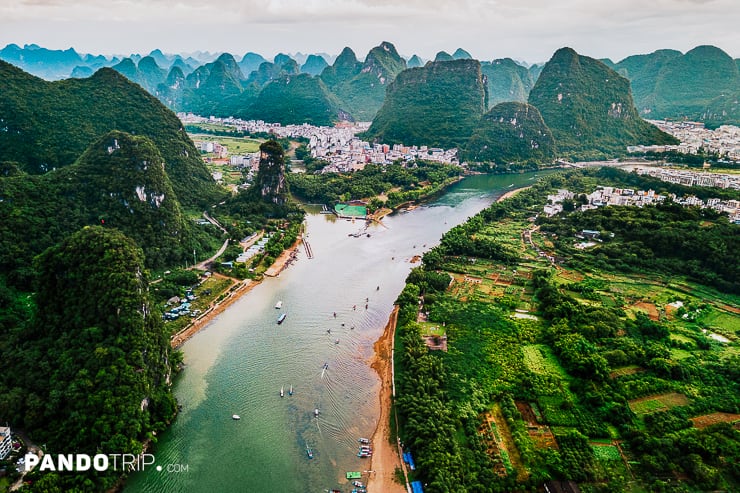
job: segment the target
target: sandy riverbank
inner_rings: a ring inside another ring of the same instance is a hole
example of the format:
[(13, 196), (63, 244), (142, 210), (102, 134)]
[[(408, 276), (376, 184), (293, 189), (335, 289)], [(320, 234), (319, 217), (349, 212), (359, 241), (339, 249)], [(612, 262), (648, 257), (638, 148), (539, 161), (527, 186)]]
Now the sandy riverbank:
[(519, 188), (509, 191), (504, 194), (495, 201), (497, 202), (501, 202), (507, 199), (512, 197), (518, 193), (528, 189), (532, 187), (530, 186), (526, 186), (528, 187)]
[(399, 307), (395, 307), (381, 336), (376, 342), (374, 346), (375, 353), (371, 360), (371, 366), (378, 374), (381, 380), (381, 385), (379, 398), (380, 406), (380, 413), (375, 431), (372, 438), (373, 452), (370, 470), (375, 472), (370, 474), (368, 481), (368, 491), (381, 491), (385, 493), (406, 493), (406, 488), (395, 481), (395, 471), (397, 467), (401, 467), (397, 446), (391, 440), (391, 432), (390, 428), (393, 378), (392, 371), (392, 344), (396, 326)]
[[(242, 296), (250, 291), (262, 281), (246, 280), (242, 281), (235, 279), (236, 287), (230, 288), (226, 297), (222, 300), (216, 303), (199, 317), (179, 332), (171, 337), (171, 346), (175, 348), (179, 347), (209, 323), (213, 318), (221, 313), (228, 307)], [(265, 275), (276, 276), (295, 260), (297, 250), (301, 244), (299, 239), (291, 248), (286, 250), (279, 256), (268, 270), (269, 274), (265, 273)]]

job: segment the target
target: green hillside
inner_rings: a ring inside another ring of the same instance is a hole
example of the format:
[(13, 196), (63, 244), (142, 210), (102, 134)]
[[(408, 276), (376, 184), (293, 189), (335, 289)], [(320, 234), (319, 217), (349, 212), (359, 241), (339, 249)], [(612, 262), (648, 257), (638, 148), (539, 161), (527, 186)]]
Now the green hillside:
[(551, 132), (545, 124), (539, 111), (535, 107), (524, 103), (512, 102), (498, 104), (482, 117), (480, 122), (465, 147), (461, 152), (461, 159), (478, 162), (485, 162), (502, 164), (527, 162), (533, 164), (550, 162), (555, 158), (556, 152), (555, 143)]
[(408, 145), (425, 145), (447, 148), (460, 146), (467, 141), (486, 108), (486, 93), (479, 62), (475, 60), (456, 60), (449, 62), (431, 62), (422, 67), (403, 70), (389, 86), (385, 100), (367, 133), (366, 138), (386, 143), (401, 142)]
[(336, 98), (330, 94), (321, 79), (307, 74), (287, 75), (272, 81), (264, 87), (256, 98), (246, 109), (235, 112), (236, 116), (246, 119), (253, 119), (286, 124), (300, 124), (304, 123), (329, 126), (340, 119), (340, 108)]
[(538, 108), (545, 122), (552, 132), (561, 155), (579, 159), (599, 158), (625, 154), (627, 145), (677, 143), (677, 140), (641, 119), (634, 105), (630, 91), (629, 81), (599, 61), (589, 57), (579, 55), (571, 48), (562, 48), (555, 53), (545, 66), (529, 96), (529, 103)]
[(482, 73), (487, 77), (487, 82), (489, 98), (489, 107), (492, 107), (502, 102), (515, 101), (526, 102), (528, 98), (530, 90), (534, 85), (534, 81), (530, 72), (527, 68), (520, 65), (509, 58), (493, 60), (491, 63), (482, 63), (481, 66)]
[(650, 54), (633, 56), (621, 61), (616, 65), (620, 72), (630, 79), (636, 104), (641, 114), (648, 118), (685, 118), (705, 122), (710, 128), (723, 124), (740, 124), (740, 114), (737, 107), (737, 101), (740, 97), (740, 73), (736, 61), (721, 49), (713, 46), (698, 46), (685, 54), (672, 50), (660, 50)]
[(210, 250), (209, 240), (195, 229), (192, 223), (185, 219), (168, 175), (163, 157), (151, 139), (114, 131), (106, 134), (93, 143), (74, 164), (43, 175), (27, 175), (19, 172), (0, 179), (0, 265), (16, 284), (27, 285), (28, 267), (35, 256), (86, 225), (99, 225), (120, 230), (136, 242), (146, 255), (147, 267), (161, 267), (179, 263), (191, 257), (193, 249), (203, 252)]
[(406, 66), (404, 59), (398, 54), (394, 45), (388, 42), (383, 42), (369, 52), (364, 62), (359, 65), (351, 49), (345, 48), (332, 66), (325, 69), (321, 74), (321, 78), (330, 90), (337, 96), (343, 109), (349, 113), (356, 121), (371, 121), (383, 103), (387, 86)]
[(90, 78), (47, 82), (32, 76), (4, 62), (0, 62), (0, 117), (8, 131), (0, 132), (0, 160), (18, 162), (24, 170), (32, 174), (43, 173), (72, 164), (93, 141), (110, 130), (119, 130), (150, 138), (162, 156), (166, 156), (166, 170), (178, 199), (186, 206), (200, 206), (212, 202), (220, 193), (178, 118), (155, 98), (112, 69), (102, 68)]

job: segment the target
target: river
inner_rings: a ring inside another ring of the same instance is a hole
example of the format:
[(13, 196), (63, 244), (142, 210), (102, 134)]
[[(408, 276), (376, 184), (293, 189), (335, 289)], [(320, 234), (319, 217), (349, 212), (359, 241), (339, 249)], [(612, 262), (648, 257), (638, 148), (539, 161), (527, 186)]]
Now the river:
[[(261, 492), (302, 493), (337, 488), (349, 491), (344, 472), (368, 470), (369, 460), (356, 457), (359, 437), (372, 437), (378, 417), (379, 379), (367, 363), (412, 265), (411, 259), (437, 244), (443, 233), (481, 210), (506, 191), (533, 183), (533, 173), (517, 175), (475, 175), (455, 184), (433, 201), (414, 210), (385, 217), (382, 225), (372, 224), (360, 237), (350, 236), (364, 228), (364, 222), (353, 222), (315, 213), (307, 214), (307, 236), (314, 258), (308, 259), (302, 249), (296, 262), (276, 278), (268, 278), (218, 316), (183, 346), (186, 368), (176, 379), (174, 391), (182, 410), (170, 428), (160, 436), (153, 450), (158, 465), (132, 475), (127, 482), (126, 492)], [(288, 314), (280, 326), (275, 321), (281, 312)], [(284, 302), (281, 311), (273, 308), (278, 300)], [(313, 451), (313, 459), (307, 458), (307, 447)]]

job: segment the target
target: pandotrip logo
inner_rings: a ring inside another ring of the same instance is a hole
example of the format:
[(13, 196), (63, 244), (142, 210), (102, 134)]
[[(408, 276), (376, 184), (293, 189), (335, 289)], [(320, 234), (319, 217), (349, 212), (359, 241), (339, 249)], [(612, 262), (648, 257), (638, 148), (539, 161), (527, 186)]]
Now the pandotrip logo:
[(46, 454), (40, 457), (32, 453), (26, 453), (25, 458), (25, 471), (27, 472), (37, 467), (39, 471), (58, 472), (112, 471), (129, 472), (144, 471), (148, 468), (154, 467), (158, 472), (164, 471), (172, 473), (188, 472), (188, 464), (177, 464), (155, 465), (156, 460), (153, 454), (96, 454), (92, 456), (85, 454)]

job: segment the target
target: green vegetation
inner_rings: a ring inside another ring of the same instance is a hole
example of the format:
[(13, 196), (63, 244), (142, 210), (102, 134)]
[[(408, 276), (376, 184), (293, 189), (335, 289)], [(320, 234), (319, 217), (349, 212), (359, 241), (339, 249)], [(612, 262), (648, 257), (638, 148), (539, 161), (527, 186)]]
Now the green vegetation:
[(300, 124), (305, 123), (321, 126), (330, 126), (339, 119), (339, 103), (334, 96), (330, 94), (321, 79), (307, 74), (289, 75), (273, 80), (264, 87), (251, 105), (234, 113), (238, 117), (249, 120), (261, 120), (285, 124)]
[(426, 145), (445, 148), (449, 148), (463, 145), (471, 135), (476, 124), (487, 108), (485, 88), (479, 62), (470, 59), (445, 62), (432, 62), (423, 67), (403, 70), (388, 87), (386, 97), (364, 138), (386, 143), (402, 143), (408, 145)]
[(136, 135), (149, 137), (162, 155), (166, 156), (167, 170), (177, 197), (186, 206), (200, 206), (217, 200), (220, 193), (176, 116), (152, 96), (111, 69), (102, 69), (88, 79), (71, 79), (54, 82), (47, 82), (25, 73), (13, 66), (0, 61), (0, 115), (8, 131), (0, 132), (0, 155), (4, 161), (18, 162), (23, 170), (33, 174), (43, 173), (72, 164), (94, 140), (112, 129)]
[(392, 82), (399, 73), (406, 68), (406, 63), (397, 52), (393, 44), (383, 41), (380, 45), (371, 49), (363, 63), (358, 62), (354, 52), (349, 48), (345, 48), (335, 61), (333, 65), (324, 69), (320, 77), (327, 86), (337, 97), (341, 103), (341, 107), (357, 121), (371, 121), (383, 103), (388, 85)]
[(382, 166), (369, 164), (362, 170), (349, 174), (334, 173), (318, 174), (290, 174), (288, 178), (293, 194), (310, 203), (322, 203), (329, 204), (357, 199), (372, 199), (368, 205), (373, 210), (383, 206), (392, 208), (404, 203), (421, 199), (439, 191), (445, 186), (458, 179), (461, 169), (455, 166), (431, 162), (418, 161), (413, 165), (394, 164)]
[[(547, 480), (576, 480), (584, 491), (688, 491), (735, 490), (740, 484), (740, 433), (729, 424), (737, 413), (740, 407), (740, 380), (736, 326), (738, 298), (691, 282), (675, 273), (666, 281), (661, 263), (670, 261), (671, 252), (654, 249), (651, 264), (642, 264), (637, 274), (624, 265), (596, 266), (601, 256), (597, 249), (582, 251), (578, 260), (566, 244), (571, 232), (561, 231), (556, 238), (536, 230), (529, 219), (541, 210), (546, 195), (559, 188), (587, 194), (598, 184), (626, 187), (639, 177), (604, 169), (550, 175), (511, 199), (495, 204), (444, 236), (440, 245), (425, 254), (422, 268), (413, 270), (397, 302), (400, 306), (396, 343), (396, 386), (401, 439), (413, 451), (419, 476), (428, 492), (523, 491), (538, 488)], [(662, 219), (689, 241), (702, 224), (705, 229), (723, 228), (726, 219), (700, 217), (689, 209), (689, 217)], [(607, 207), (597, 210), (612, 219), (616, 242), (626, 229), (641, 230), (640, 215), (627, 217), (624, 208)], [(447, 335), (447, 351), (430, 351), (419, 336), (427, 325), (443, 326)], [(710, 248), (737, 253), (737, 232), (723, 229)], [(702, 331), (708, 322), (722, 327), (730, 342), (715, 342)], [(728, 281), (718, 288), (731, 289), (738, 275), (728, 272)], [(540, 252), (566, 260), (556, 268)], [(538, 320), (520, 317), (522, 310), (536, 311)], [(428, 312), (428, 322), (417, 324), (417, 311)], [(705, 262), (703, 269), (720, 278), (722, 274)], [(696, 428), (688, 418), (696, 417), (707, 422)], [(528, 229), (533, 242), (521, 240)], [(559, 219), (568, 223), (574, 212)]]
[(735, 61), (725, 52), (715, 46), (698, 46), (685, 54), (672, 50), (660, 50), (650, 54), (629, 57), (617, 64), (615, 68), (631, 81), (636, 104), (641, 114), (649, 118), (686, 118), (697, 121), (703, 121), (710, 128), (725, 124), (740, 124), (740, 107), (737, 102), (740, 91), (740, 71)]
[(534, 85), (534, 79), (528, 69), (518, 64), (510, 58), (496, 59), (489, 63), (481, 63), (481, 68), (482, 72), (487, 78), (487, 86), (489, 98), (489, 108), (504, 102), (527, 102), (529, 93)]
[[(555, 143), (551, 132), (544, 122), (536, 107), (524, 103), (511, 102), (500, 103), (483, 116), (461, 153), (461, 158), (478, 163), (491, 163), (485, 170), (510, 171), (525, 166), (537, 169), (538, 163), (548, 163), (554, 160), (556, 153)], [(523, 163), (519, 167), (510, 163)]]
[[(158, 313), (150, 304), (142, 250), (119, 232), (99, 227), (87, 227), (72, 235), (37, 258), (35, 265), (38, 273), (33, 317), (17, 321), (14, 327), (2, 327), (3, 339), (13, 350), (12, 357), (0, 359), (0, 413), (19, 427), (27, 429), (36, 443), (45, 443), (48, 451), (95, 454), (125, 453), (138, 454), (155, 433), (163, 430), (176, 413), (175, 402), (170, 390), (171, 375), (178, 360), (172, 353)], [(28, 475), (35, 491), (100, 491), (112, 488), (121, 472), (109, 471), (100, 473), (68, 474)]]
[(545, 122), (552, 132), (561, 155), (581, 159), (596, 159), (609, 156), (626, 154), (626, 146), (640, 144), (673, 144), (679, 141), (641, 119), (633, 103), (628, 80), (597, 60), (578, 54), (570, 48), (562, 48), (556, 52), (543, 69), (529, 96), (529, 103), (539, 109)]

